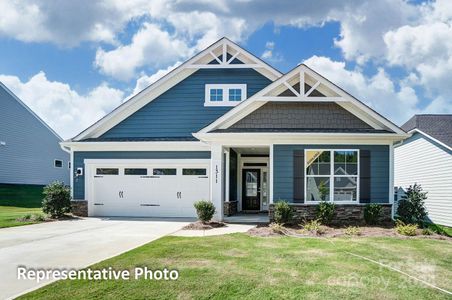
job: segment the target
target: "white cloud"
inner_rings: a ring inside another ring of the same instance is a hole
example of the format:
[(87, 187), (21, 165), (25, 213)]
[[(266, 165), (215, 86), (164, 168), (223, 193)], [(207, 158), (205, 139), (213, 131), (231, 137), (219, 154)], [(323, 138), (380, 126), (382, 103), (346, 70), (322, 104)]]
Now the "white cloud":
[(137, 68), (146, 65), (155, 68), (164, 67), (168, 64), (182, 58), (187, 58), (192, 52), (184, 42), (179, 40), (165, 31), (161, 30), (158, 26), (146, 22), (141, 29), (135, 34), (130, 45), (122, 46), (110, 51), (105, 51), (102, 49), (98, 49), (95, 62), (96, 66), (105, 74), (121, 80), (128, 80), (134, 77)]
[(345, 62), (333, 61), (326, 57), (313, 56), (305, 61), (304, 63), (330, 80), (357, 98), (395, 122), (401, 124), (407, 120), (414, 114), (419, 112), (418, 106), (419, 100), (414, 89), (401, 83), (397, 88), (389, 76), (381, 67), (374, 76), (366, 77), (359, 69), (347, 70)]
[(144, 15), (152, 6), (149, 1), (143, 0), (125, 1), (115, 0), (93, 1), (89, 0), (69, 1), (26, 0), (22, 1), (0, 1), (0, 35), (26, 42), (51, 42), (63, 46), (75, 46), (84, 41), (102, 41), (116, 44), (116, 36), (130, 20)]
[(134, 89), (132, 95), (134, 95), (138, 93), (167, 74), (168, 73), (179, 66), (182, 62), (178, 62), (173, 65), (168, 67), (169, 68), (159, 70), (155, 73), (149, 76), (145, 74), (143, 74), (137, 79), (135, 88)]
[(52, 128), (61, 136), (66, 139), (74, 136), (112, 110), (120, 104), (124, 96), (123, 92), (110, 87), (106, 84), (102, 84), (98, 86), (85, 95), (81, 95), (75, 91), (67, 84), (56, 81), (49, 81), (44, 72), (39, 72), (27, 81), (21, 81), (17, 76), (0, 75), (0, 80), (34, 111), (38, 115)]

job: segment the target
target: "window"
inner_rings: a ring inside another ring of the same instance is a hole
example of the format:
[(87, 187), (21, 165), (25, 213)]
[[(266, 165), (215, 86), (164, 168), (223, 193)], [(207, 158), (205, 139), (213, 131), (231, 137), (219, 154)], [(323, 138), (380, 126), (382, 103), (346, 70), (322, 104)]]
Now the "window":
[(96, 175), (118, 175), (119, 173), (119, 169), (117, 168), (96, 168)]
[(205, 89), (205, 106), (234, 106), (236, 105), (246, 98), (247, 84), (206, 84)]
[(147, 169), (145, 168), (125, 168), (124, 170), (124, 174), (127, 175), (147, 175)]
[(157, 169), (153, 169), (153, 175), (176, 175), (176, 170), (178, 169), (172, 168), (159, 168)]
[(206, 169), (196, 168), (185, 169), (184, 167), (183, 171), (183, 175), (206, 175)]
[(223, 90), (221, 89), (210, 89), (210, 101), (223, 101)]
[(240, 89), (229, 89), (229, 101), (240, 101), (242, 100), (241, 95), (242, 97), (242, 90)]
[(359, 150), (306, 150), (305, 155), (306, 193), (306, 201), (324, 201), (347, 202), (354, 202), (358, 200), (359, 164), (358, 160), (359, 154)]
[(63, 161), (61, 160), (54, 160), (54, 167), (57, 168), (62, 168), (63, 166)]

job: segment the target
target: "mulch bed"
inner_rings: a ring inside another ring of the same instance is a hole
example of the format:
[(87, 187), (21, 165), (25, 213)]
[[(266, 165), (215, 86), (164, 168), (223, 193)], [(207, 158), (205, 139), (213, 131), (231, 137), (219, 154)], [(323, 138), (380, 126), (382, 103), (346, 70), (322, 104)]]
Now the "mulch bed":
[(226, 227), (227, 226), (225, 223), (221, 222), (217, 222), (213, 221), (209, 222), (204, 222), (198, 221), (189, 224), (181, 229), (186, 230), (208, 230), (216, 228)]
[[(386, 237), (409, 238), (413, 238), (406, 236), (397, 233), (394, 227), (390, 226), (359, 226), (360, 234), (358, 235), (346, 235), (346, 227), (331, 227), (322, 225), (323, 233), (319, 234), (316, 232), (306, 231), (300, 226), (288, 226), (283, 228), (284, 233), (276, 232), (268, 225), (262, 225), (251, 229), (246, 233), (252, 236), (264, 237), (279, 236), (285, 235), (289, 236), (306, 237), (327, 237), (331, 238), (338, 237)], [(452, 238), (434, 233), (431, 235), (422, 235), (422, 231), (420, 228), (415, 237), (444, 240), (452, 240)]]

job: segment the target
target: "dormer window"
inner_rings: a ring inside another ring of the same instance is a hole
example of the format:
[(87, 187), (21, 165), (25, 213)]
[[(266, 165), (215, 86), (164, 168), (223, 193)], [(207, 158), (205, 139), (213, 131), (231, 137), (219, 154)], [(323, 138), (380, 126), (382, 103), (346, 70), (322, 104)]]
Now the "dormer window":
[(205, 89), (205, 106), (234, 106), (238, 105), (241, 101), (246, 99), (246, 84), (206, 84)]

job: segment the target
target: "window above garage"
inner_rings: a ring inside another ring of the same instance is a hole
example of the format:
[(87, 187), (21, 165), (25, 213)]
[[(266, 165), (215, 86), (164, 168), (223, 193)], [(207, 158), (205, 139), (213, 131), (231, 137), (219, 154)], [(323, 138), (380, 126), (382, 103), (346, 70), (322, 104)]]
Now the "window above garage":
[(242, 101), (246, 99), (247, 84), (205, 84), (205, 106), (236, 106)]

